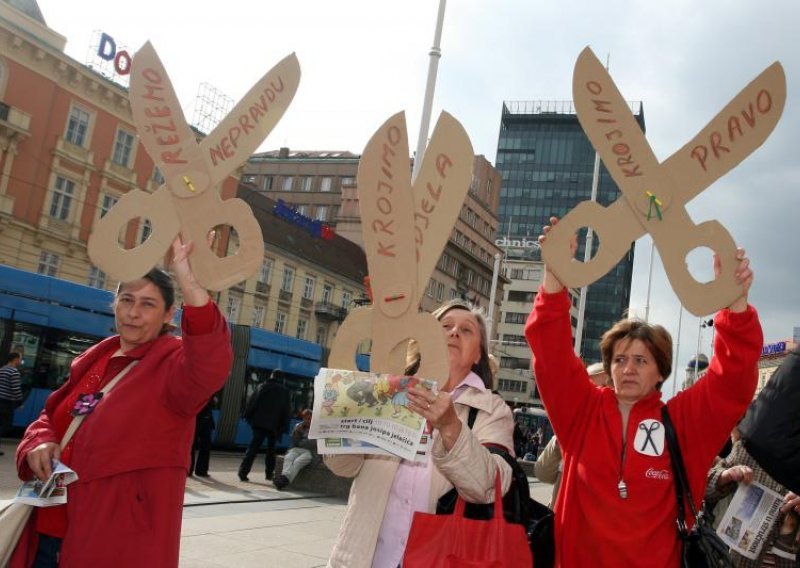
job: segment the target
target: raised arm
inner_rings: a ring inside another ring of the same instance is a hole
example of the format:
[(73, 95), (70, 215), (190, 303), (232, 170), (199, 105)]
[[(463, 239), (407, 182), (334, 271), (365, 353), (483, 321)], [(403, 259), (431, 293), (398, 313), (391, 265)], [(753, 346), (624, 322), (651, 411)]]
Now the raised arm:
[[(193, 242), (184, 244), (178, 236), (173, 243), (171, 268), (183, 296), (184, 306), (182, 321), (183, 342), (179, 376), (167, 382), (167, 401), (176, 412), (186, 415), (196, 414), (204, 405), (213, 393), (221, 389), (230, 372), (233, 358), (230, 336), (227, 323), (207, 292), (198, 282), (191, 268), (189, 256), (193, 248)], [(209, 234), (209, 241), (213, 240), (213, 234)]]

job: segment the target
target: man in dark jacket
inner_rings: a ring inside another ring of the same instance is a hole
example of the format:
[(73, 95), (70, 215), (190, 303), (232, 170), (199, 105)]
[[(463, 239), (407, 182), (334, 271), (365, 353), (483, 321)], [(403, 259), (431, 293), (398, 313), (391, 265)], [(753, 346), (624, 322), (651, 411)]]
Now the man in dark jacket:
[(257, 453), (266, 437), (267, 447), (265, 459), (265, 474), (267, 480), (272, 480), (276, 463), (275, 454), (276, 443), (279, 437), (288, 430), (290, 415), (290, 398), (288, 389), (282, 384), (283, 373), (277, 369), (272, 372), (270, 377), (250, 399), (245, 410), (244, 418), (251, 425), (253, 436), (239, 469), (238, 476), (241, 481), (249, 481), (248, 476)]

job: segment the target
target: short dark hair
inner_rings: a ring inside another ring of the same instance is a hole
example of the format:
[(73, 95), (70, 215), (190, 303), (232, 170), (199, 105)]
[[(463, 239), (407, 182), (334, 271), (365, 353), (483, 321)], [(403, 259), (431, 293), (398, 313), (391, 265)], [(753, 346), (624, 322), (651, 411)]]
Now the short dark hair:
[[(141, 277), (141, 278), (149, 281), (158, 289), (165, 303), (165, 309), (169, 310), (175, 302), (175, 290), (172, 277), (166, 272), (158, 267), (154, 267), (146, 274)], [(117, 289), (117, 296), (121, 292), (126, 282), (120, 282)]]
[(611, 376), (611, 365), (615, 344), (621, 340), (639, 340), (643, 342), (653, 356), (663, 380), (659, 383), (658, 388), (669, 377), (672, 371), (672, 340), (668, 331), (662, 325), (650, 324), (642, 320), (634, 319), (623, 319), (615, 323), (601, 338), (600, 347), (604, 368), (607, 374)]
[(19, 352), (13, 351), (11, 351), (6, 358), (5, 364), (7, 365), (7, 364), (11, 363), (17, 359), (21, 359), (23, 355)]

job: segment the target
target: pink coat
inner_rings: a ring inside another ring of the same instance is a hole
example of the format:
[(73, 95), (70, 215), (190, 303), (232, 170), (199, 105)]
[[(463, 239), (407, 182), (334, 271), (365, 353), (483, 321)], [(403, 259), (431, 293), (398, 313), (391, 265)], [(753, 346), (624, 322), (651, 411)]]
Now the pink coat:
[[(83, 423), (74, 437), (71, 464), (80, 479), (68, 487), (68, 529), (62, 544), (60, 567), (65, 568), (79, 566), (150, 567), (173, 567), (178, 565), (183, 497), (196, 414), (227, 379), (232, 363), (232, 352), (227, 324), (215, 305), (213, 331), (202, 335), (188, 335), (185, 326), (183, 339), (168, 335), (161, 336), (141, 360), (114, 388)], [(103, 341), (73, 360), (69, 381), (50, 396), (40, 417), (28, 427), (17, 452), (17, 468), (21, 479), (33, 476), (24, 458), (29, 451), (44, 442), (58, 442), (49, 420), (53, 410), (98, 357), (120, 346), (116, 335)], [(30, 566), (37, 539), (30, 524), (12, 559), (12, 568)]]

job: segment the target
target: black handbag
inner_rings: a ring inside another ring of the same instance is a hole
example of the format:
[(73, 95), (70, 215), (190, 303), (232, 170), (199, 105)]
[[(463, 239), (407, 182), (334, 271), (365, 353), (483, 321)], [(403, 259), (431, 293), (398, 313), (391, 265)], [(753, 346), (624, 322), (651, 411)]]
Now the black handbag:
[[(677, 524), (679, 535), (682, 543), (681, 568), (734, 568), (727, 546), (716, 533), (702, 509), (699, 514), (695, 509), (688, 482), (677, 437), (666, 406), (662, 407), (662, 420), (664, 424), (666, 441), (669, 448), (671, 465), (674, 474), (678, 511)], [(686, 525), (684, 497), (688, 503), (690, 509), (696, 520), (694, 527), (690, 530)]]
[[(506, 450), (494, 445), (486, 445), (487, 450), (504, 458), (512, 470), (512, 481), (509, 489), (503, 498), (503, 510), (506, 521), (524, 525), (535, 568), (553, 568), (555, 561), (554, 528), (554, 513), (549, 507), (531, 498), (527, 476), (521, 465)], [(494, 510), (493, 504), (466, 503), (464, 517), (479, 520), (487, 520), (492, 518)], [(441, 497), (437, 504), (436, 514), (452, 514), (457, 500), (457, 491), (453, 489)], [(470, 407), (467, 426), (472, 429), (478, 410)]]

